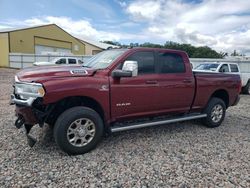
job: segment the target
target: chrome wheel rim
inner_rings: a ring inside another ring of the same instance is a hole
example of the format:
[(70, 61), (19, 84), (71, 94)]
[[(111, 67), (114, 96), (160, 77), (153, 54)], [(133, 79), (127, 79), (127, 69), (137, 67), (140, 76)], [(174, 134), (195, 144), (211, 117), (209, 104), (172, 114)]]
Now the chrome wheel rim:
[(85, 146), (89, 143), (91, 142), (95, 135), (96, 131), (95, 125), (93, 121), (87, 118), (80, 118), (71, 123), (67, 130), (67, 136), (68, 142), (74, 146), (79, 147)]
[(211, 113), (211, 117), (213, 122), (217, 123), (222, 119), (223, 113), (223, 107), (219, 104), (218, 104), (214, 106)]

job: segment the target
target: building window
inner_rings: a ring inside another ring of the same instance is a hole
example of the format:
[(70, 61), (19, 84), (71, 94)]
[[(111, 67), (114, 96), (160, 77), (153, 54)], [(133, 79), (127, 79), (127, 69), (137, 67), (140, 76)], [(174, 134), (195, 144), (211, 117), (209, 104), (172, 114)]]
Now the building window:
[(75, 51), (79, 51), (79, 46), (78, 45), (74, 45), (74, 49)]

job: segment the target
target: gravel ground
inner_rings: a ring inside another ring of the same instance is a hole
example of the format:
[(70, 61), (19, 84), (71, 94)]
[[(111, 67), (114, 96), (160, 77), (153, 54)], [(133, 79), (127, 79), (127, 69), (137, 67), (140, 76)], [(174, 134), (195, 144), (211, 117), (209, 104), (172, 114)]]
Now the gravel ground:
[(218, 187), (250, 187), (250, 96), (242, 95), (241, 100), (239, 105), (228, 110), (226, 118), (224, 122), (220, 127), (213, 129), (209, 129), (194, 121), (174, 124), (119, 133), (103, 139), (96, 149), (87, 154), (76, 156), (69, 156), (59, 150), (52, 137), (52, 130), (47, 127), (40, 129), (38, 127), (32, 130), (38, 134), (39, 140), (37, 144), (32, 148), (27, 145), (26, 139), (21, 130), (17, 130), (14, 126), (14, 106), (9, 106), (9, 96), (12, 91), (11, 82), (16, 71), (9, 69), (0, 69), (0, 136), (0, 187), (67, 187), (71, 186), (98, 187)]

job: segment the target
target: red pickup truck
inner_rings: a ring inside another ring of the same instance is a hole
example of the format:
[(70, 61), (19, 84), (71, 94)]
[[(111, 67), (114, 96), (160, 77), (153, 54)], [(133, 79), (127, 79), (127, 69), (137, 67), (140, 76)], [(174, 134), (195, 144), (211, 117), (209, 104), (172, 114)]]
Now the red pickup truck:
[(108, 133), (187, 120), (196, 119), (201, 119), (204, 124), (209, 127), (217, 127), (222, 123), (227, 108), (238, 103), (241, 89), (241, 80), (239, 75), (215, 73), (193, 72), (187, 54), (181, 51), (162, 49), (140, 48), (120, 49), (109, 50), (99, 53), (82, 66), (37, 67), (25, 69), (19, 72), (15, 77), (14, 92), (11, 96), (11, 103), (16, 105), (16, 114), (18, 118), (15, 123), (16, 128), (25, 127), (30, 146), (34, 145), (35, 139), (29, 133), (31, 128), (36, 124), (43, 126), (45, 122), (53, 127), (55, 140), (61, 149), (69, 154), (83, 154), (94, 148), (101, 139), (104, 133)]

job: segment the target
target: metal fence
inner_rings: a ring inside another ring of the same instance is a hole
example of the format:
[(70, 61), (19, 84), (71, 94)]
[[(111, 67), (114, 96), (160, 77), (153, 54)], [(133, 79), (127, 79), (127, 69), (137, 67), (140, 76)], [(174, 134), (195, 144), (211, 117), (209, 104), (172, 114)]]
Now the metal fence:
[[(23, 68), (33, 66), (33, 63), (36, 62), (46, 61), (46, 62), (50, 61), (55, 58), (60, 57), (73, 57), (81, 59), (84, 62), (93, 56), (87, 55), (80, 56), (76, 55), (48, 55), (32, 54), (14, 53), (10, 53), (9, 56), (9, 63), (10, 67), (15, 68)], [(217, 59), (199, 58), (190, 58), (190, 62), (192, 63), (193, 67), (195, 67), (202, 63), (213, 62), (237, 63), (239, 65), (241, 72), (245, 73), (243, 72), (249, 73), (250, 71), (250, 61), (248, 60), (225, 59)]]
[(92, 57), (92, 56), (83, 55), (85, 56), (74, 55), (48, 55), (32, 54), (14, 53), (10, 53), (9, 56), (9, 66), (12, 68), (24, 68), (33, 66), (33, 63), (36, 62), (41, 62), (43, 61), (48, 62), (54, 59), (54, 58), (63, 57), (71, 57), (78, 58), (84, 62), (88, 59)]

